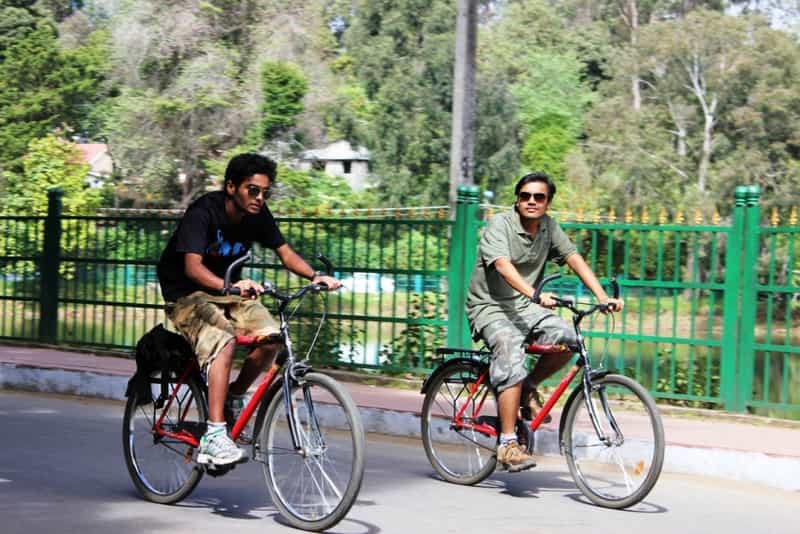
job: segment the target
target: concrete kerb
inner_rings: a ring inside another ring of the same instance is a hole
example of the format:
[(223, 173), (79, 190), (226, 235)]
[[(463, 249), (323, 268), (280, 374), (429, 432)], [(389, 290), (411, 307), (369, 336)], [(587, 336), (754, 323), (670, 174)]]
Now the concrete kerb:
[[(800, 458), (745, 451), (667, 443), (663, 471), (715, 477), (726, 479), (756, 483), (785, 490), (800, 491)], [(123, 400), (129, 377), (59, 369), (48, 369), (0, 362), (0, 389), (4, 388), (82, 396), (116, 400)], [(365, 430), (371, 433), (420, 438), (420, 417), (418, 412), (365, 407), (361, 406), (360, 410)], [(557, 430), (541, 429), (536, 434), (535, 452), (540, 455), (554, 456), (559, 454)]]

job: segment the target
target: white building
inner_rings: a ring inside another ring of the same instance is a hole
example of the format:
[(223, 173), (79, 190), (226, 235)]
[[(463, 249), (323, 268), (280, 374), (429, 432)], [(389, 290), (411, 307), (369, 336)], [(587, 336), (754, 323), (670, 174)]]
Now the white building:
[(355, 192), (364, 189), (369, 171), (368, 166), (370, 155), (367, 149), (361, 146), (355, 151), (347, 140), (340, 140), (318, 149), (310, 150), (301, 153), (298, 164), (299, 170), (307, 170), (316, 169), (324, 171), (326, 174), (343, 178)]

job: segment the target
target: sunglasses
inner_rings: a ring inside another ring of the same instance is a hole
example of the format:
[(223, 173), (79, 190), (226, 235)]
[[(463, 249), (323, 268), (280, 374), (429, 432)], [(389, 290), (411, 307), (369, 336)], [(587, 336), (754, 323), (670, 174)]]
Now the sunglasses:
[(538, 193), (520, 192), (517, 198), (522, 202), (528, 202), (532, 197), (536, 202), (541, 203), (547, 201), (547, 195), (544, 193), (536, 192)]
[(249, 184), (246, 188), (247, 193), (250, 198), (255, 199), (261, 194), (264, 200), (270, 199), (271, 193), (271, 188), (262, 188), (258, 186), (253, 184)]

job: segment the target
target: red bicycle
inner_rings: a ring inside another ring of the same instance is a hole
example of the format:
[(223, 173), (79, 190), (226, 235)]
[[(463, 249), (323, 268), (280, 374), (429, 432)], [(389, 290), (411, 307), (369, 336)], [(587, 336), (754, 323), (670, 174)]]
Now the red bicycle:
[[(643, 500), (658, 480), (662, 467), (665, 447), (663, 425), (656, 404), (646, 389), (629, 377), (592, 367), (580, 328), (581, 320), (594, 313), (607, 310), (605, 304), (596, 304), (580, 311), (572, 299), (556, 298), (557, 306), (570, 310), (579, 345), (576, 362), (567, 372), (531, 423), (518, 420), (517, 431), (521, 442), (532, 454), (535, 444), (535, 433), (575, 377), (582, 372), (581, 380), (569, 396), (562, 410), (558, 430), (559, 448), (580, 491), (594, 504), (610, 508), (626, 508)], [(500, 432), (495, 390), (489, 380), (490, 351), (444, 348), (436, 351), (443, 356), (451, 356), (426, 379), (421, 391), (425, 396), (422, 411), (422, 439), (428, 459), (439, 475), (449, 482), (465, 485), (478, 484), (496, 469), (496, 448)], [(525, 351), (530, 354), (560, 353), (564, 348), (526, 342)], [(544, 278), (537, 288), (534, 299), (538, 299), (544, 285), (560, 276), (556, 274)], [(614, 298), (619, 296), (619, 285), (612, 279)], [(532, 330), (527, 340), (535, 338)]]
[[(289, 295), (281, 293), (266, 282), (264, 292), (277, 300), (281, 336), (284, 347), (238, 418), (229, 422), (231, 438), (252, 447), (250, 458), (262, 465), (268, 491), (280, 514), (294, 527), (314, 531), (324, 530), (337, 524), (347, 513), (355, 501), (361, 485), (364, 471), (364, 432), (358, 410), (347, 391), (332, 378), (312, 370), (305, 361), (295, 361), (286, 313), (289, 303), (326, 289), (325, 285), (309, 284)], [(158, 503), (172, 504), (188, 496), (206, 473), (213, 476), (224, 475), (236, 466), (211, 467), (195, 463), (200, 437), (205, 433), (208, 410), (206, 381), (193, 358), (181, 372), (170, 372), (166, 399), (160, 395), (162, 381), (160, 372), (150, 374), (151, 398), (140, 399), (137, 392), (129, 396), (124, 414), (123, 433), (124, 454), (128, 470), (135, 486), (145, 499)], [(225, 287), (234, 295), (239, 289), (230, 287), (230, 272), (249, 259), (249, 254), (231, 265), (225, 277)], [(254, 346), (267, 340), (251, 336), (236, 336), (238, 345)], [(243, 430), (256, 412), (252, 436), (246, 436)]]

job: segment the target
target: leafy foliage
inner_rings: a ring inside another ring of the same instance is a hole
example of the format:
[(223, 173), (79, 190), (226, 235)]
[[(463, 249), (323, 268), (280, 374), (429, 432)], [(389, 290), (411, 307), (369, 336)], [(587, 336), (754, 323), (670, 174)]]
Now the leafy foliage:
[(276, 135), (289, 129), (295, 125), (296, 118), (303, 110), (303, 99), (307, 91), (307, 83), (302, 73), (297, 67), (287, 63), (275, 62), (267, 62), (262, 66), (261, 79), (263, 98), (261, 109), (261, 134), (264, 140), (268, 140)]
[(100, 90), (106, 68), (103, 54), (91, 46), (84, 48), (65, 50), (59, 48), (55, 28), (46, 21), (38, 21), (35, 26), (22, 37), (13, 41), (5, 48), (0, 66), (0, 165), (20, 167), (19, 158), (24, 154), (31, 140), (43, 137), (61, 125), (74, 126), (79, 123), (87, 108), (101, 97)]

